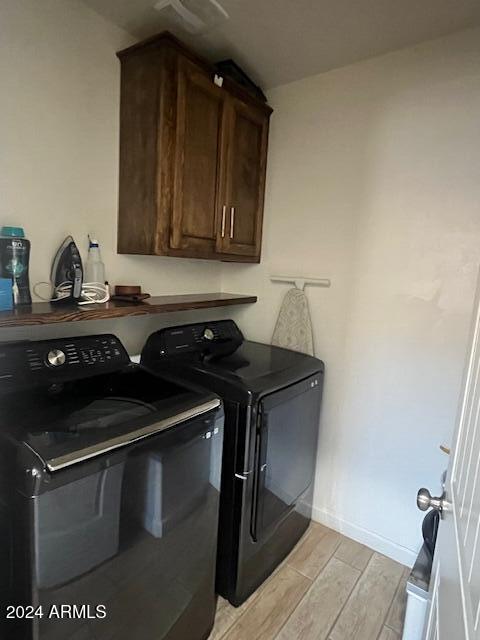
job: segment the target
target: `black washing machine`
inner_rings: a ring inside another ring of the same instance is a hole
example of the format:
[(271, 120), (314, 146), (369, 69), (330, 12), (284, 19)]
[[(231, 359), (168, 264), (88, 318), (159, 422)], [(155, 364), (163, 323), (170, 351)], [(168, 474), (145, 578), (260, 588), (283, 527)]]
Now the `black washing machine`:
[(202, 640), (208, 637), (215, 615), (215, 576), (223, 426), (223, 412), (220, 399), (213, 394), (150, 373), (132, 363), (119, 340), (110, 334), (87, 337), (0, 345), (0, 637), (4, 640)]
[(217, 570), (217, 591), (237, 607), (267, 578), (294, 546), (308, 527), (311, 518), (324, 364), (317, 358), (273, 346), (246, 341), (232, 319), (204, 324), (194, 324), (163, 329), (150, 336), (143, 350), (141, 364), (158, 372), (167, 371), (180, 379), (194, 382), (222, 397), (225, 411), (225, 427)]

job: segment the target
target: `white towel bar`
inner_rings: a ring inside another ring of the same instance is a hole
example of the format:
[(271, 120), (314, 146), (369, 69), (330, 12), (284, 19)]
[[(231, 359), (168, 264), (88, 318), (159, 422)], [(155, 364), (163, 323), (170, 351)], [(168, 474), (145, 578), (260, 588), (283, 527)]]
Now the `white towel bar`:
[(291, 276), (271, 275), (269, 279), (273, 282), (276, 282), (294, 284), (295, 287), (302, 290), (308, 285), (324, 287), (330, 287), (331, 283), (330, 279), (325, 279), (312, 277), (296, 276)]

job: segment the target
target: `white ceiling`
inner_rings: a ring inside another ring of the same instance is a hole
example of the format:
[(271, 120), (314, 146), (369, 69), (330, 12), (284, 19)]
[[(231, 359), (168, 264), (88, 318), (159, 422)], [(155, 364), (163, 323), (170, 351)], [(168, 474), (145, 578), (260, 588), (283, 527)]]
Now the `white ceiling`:
[(423, 41), (480, 24), (480, 0), (219, 0), (230, 18), (199, 35), (192, 35), (179, 28), (173, 29), (153, 7), (156, 0), (81, 0), (87, 5), (140, 40), (169, 27), (181, 39), (213, 61), (231, 57), (258, 83), (265, 88), (273, 87)]

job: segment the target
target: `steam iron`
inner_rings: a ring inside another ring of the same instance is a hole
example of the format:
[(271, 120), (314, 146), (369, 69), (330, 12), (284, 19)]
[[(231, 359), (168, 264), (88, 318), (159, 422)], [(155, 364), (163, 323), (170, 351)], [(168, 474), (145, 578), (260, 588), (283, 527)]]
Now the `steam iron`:
[(54, 294), (53, 302), (60, 303), (58, 302), (66, 303), (80, 300), (81, 296), (83, 279), (83, 269), (80, 254), (72, 236), (67, 236), (58, 250), (53, 261), (51, 273), (51, 281), (53, 286)]

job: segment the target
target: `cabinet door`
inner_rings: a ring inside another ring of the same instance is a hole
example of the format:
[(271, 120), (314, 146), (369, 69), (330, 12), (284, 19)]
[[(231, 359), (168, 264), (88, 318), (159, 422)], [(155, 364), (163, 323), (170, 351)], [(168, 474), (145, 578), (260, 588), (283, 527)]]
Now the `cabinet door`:
[(170, 246), (181, 255), (204, 257), (214, 257), (221, 212), (218, 201), (219, 185), (219, 160), (221, 153), (224, 110), (224, 92), (214, 84), (209, 75), (185, 58), (180, 58), (178, 65), (177, 112), (177, 121), (175, 147), (175, 172), (173, 206), (170, 237)]
[(222, 180), (222, 212), (225, 223), (221, 225), (221, 233), (216, 249), (221, 253), (252, 258), (256, 261), (260, 259), (265, 179), (269, 116), (262, 110), (233, 98), (229, 98), (227, 125), (228, 132), (226, 161), (222, 166), (223, 175)]

